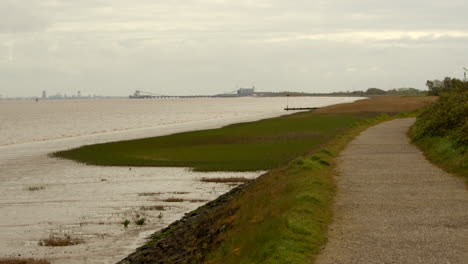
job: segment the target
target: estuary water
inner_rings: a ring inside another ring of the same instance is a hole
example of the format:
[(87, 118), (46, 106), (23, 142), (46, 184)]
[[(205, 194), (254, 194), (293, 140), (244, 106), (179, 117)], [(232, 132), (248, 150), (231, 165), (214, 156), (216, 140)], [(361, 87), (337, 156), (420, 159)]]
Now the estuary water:
[(200, 121), (213, 121), (209, 123), (222, 125), (237, 120), (251, 120), (285, 114), (283, 108), (288, 104), (292, 107), (319, 107), (332, 104), (352, 101), (357, 98), (340, 97), (336, 98), (330, 97), (262, 98), (242, 97), (244, 98), (204, 98), (182, 99), (124, 99), (90, 100), (45, 100), (37, 102), (33, 101), (0, 101), (0, 146), (38, 141), (75, 137), (121, 131), (136, 130), (185, 124), (191, 127), (197, 127)]
[[(144, 243), (145, 237), (180, 218), (186, 213), (232, 189), (235, 185), (200, 182), (201, 177), (240, 177), (255, 178), (264, 172), (234, 173), (198, 173), (182, 168), (138, 168), (87, 166), (70, 161), (51, 158), (47, 155), (51, 152), (90, 144), (163, 135), (186, 131), (220, 127), (229, 124), (255, 120), (287, 114), (283, 109), (288, 102), (290, 107), (320, 107), (332, 104), (351, 102), (361, 98), (331, 97), (245, 98), (146, 99), (66, 100), (22, 101), (0, 101), (0, 258), (13, 256), (45, 258), (54, 263), (115, 263)], [(50, 237), (79, 239), (82, 243), (66, 247), (55, 247), (41, 246), (42, 241)], [(140, 218), (146, 218), (145, 225), (139, 226), (133, 222)], [(178, 198), (180, 202), (168, 202), (167, 198)], [(124, 219), (131, 221), (128, 227), (123, 226)]]

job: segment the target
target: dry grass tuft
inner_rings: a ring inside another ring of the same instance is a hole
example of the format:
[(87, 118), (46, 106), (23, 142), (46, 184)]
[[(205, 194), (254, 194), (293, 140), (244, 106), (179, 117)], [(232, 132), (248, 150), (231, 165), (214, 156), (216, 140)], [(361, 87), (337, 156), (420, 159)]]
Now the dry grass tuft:
[(165, 199), (162, 201), (169, 202), (182, 202), (185, 200), (181, 198), (170, 197), (170, 198)]
[(43, 186), (30, 186), (26, 189), (30, 191), (36, 191), (43, 190), (46, 188)]
[(142, 192), (144, 193), (139, 193), (138, 196), (157, 196), (163, 194), (160, 192)]
[[(138, 196), (157, 196), (165, 193), (161, 192), (142, 192), (144, 193), (139, 193)], [(189, 194), (189, 192), (179, 191), (175, 191), (177, 192), (167, 192), (167, 194)]]
[(178, 191), (180, 192), (171, 192), (171, 194), (188, 194), (191, 192)]
[(173, 197), (169, 197), (171, 198), (168, 198), (161, 201), (168, 202), (183, 202), (185, 201), (194, 203), (197, 202), (206, 202), (209, 200), (199, 199), (186, 199)]
[(237, 177), (219, 178), (207, 178), (205, 177), (201, 179), (202, 182), (206, 182), (223, 183), (234, 183), (247, 182), (251, 180), (243, 177)]
[(165, 211), (166, 209), (166, 207), (162, 205), (153, 205), (151, 206), (142, 206), (141, 205), (140, 210), (151, 211), (155, 210), (160, 211)]
[(83, 243), (83, 240), (79, 239), (74, 239), (69, 236), (63, 237), (56, 237), (52, 235), (47, 239), (44, 239), (39, 242), (39, 246), (59, 247), (76, 245), (79, 244)]
[(206, 202), (209, 200), (201, 199), (189, 199), (185, 201), (188, 201), (193, 203), (200, 202)]
[(0, 258), (0, 264), (50, 264), (50, 261), (43, 259), (24, 258)]

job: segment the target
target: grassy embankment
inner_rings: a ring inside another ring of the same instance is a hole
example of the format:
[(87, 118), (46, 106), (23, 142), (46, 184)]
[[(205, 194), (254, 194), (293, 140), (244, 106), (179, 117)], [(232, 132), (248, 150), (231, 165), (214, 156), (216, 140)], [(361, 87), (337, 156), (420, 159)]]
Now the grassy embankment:
[[(334, 158), (354, 136), (367, 127), (390, 118), (379, 114), (383, 112), (394, 113), (418, 109), (430, 98), (414, 97), (383, 97), (323, 109), (319, 111), (302, 113), (255, 122), (234, 125), (219, 129), (184, 133), (162, 137), (89, 146), (69, 151), (55, 153), (56, 156), (70, 158), (89, 164), (133, 166), (186, 166), (193, 167), (197, 170), (227, 170), (240, 171), (266, 169), (272, 169), (252, 183), (235, 199), (229, 202), (218, 211), (207, 226), (213, 229), (216, 236), (212, 245), (202, 245), (207, 249), (198, 258), (209, 263), (305, 263), (310, 262), (326, 240), (326, 230), (331, 218), (331, 207), (335, 189), (333, 177)], [(157, 238), (163, 238), (167, 235), (162, 233)], [(156, 241), (150, 240), (148, 246)]]
[(418, 117), (417, 121), (409, 133), (414, 143), (422, 149), (428, 159), (448, 171), (463, 176), (468, 184), (468, 82), (464, 82), (455, 79), (442, 82), (439, 83), (439, 87), (434, 87), (434, 90), (441, 90), (439, 99), (424, 110), (424, 112)]

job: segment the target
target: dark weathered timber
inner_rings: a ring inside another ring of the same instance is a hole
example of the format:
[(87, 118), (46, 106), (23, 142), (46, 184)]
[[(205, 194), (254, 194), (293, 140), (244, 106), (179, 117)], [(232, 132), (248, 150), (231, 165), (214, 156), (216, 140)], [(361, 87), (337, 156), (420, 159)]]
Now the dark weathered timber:
[(292, 108), (286, 107), (288, 108), (284, 108), (284, 110), (289, 111), (305, 110), (316, 110), (320, 108), (316, 107), (306, 107)]

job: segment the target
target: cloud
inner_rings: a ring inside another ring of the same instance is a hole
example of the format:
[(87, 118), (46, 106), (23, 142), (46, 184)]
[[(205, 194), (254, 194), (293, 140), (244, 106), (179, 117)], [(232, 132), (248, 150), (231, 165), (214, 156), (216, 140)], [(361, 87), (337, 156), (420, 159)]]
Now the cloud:
[[(298, 89), (309, 91), (347, 90), (351, 86), (355, 88), (368, 87), (398, 87), (400, 83), (424, 86), (424, 78), (437, 78), (434, 73), (451, 73), (466, 62), (466, 47), (468, 43), (468, 21), (465, 14), (468, 7), (467, 0), (416, 0), (412, 1), (402, 0), (387, 1), (365, 0), (346, 1), (338, 0), (174, 0), (166, 1), (144, 0), (133, 1), (123, 0), (0, 0), (0, 66), (2, 74), (0, 87), (23, 87), (23, 91), (33, 91), (39, 85), (62, 92), (89, 87), (91, 93), (127, 95), (137, 87), (142, 90), (169, 89), (165, 92), (183, 94), (193, 90), (200, 94), (216, 93), (235, 87), (236, 83), (255, 84), (265, 90)], [(438, 63), (427, 63), (429, 57)], [(359, 70), (346, 72), (352, 68)]]
[(391, 41), (411, 41), (415, 42), (422, 41), (429, 41), (445, 39), (453, 39), (468, 40), (468, 31), (372, 31), (356, 31), (354, 32), (328, 33), (312, 34), (297, 34), (287, 37), (274, 38), (267, 40), (270, 42), (285, 42), (290, 41), (313, 40), (346, 42), (361, 43), (372, 41), (380, 42)]
[(37, 5), (28, 1), (2, 0), (0, 3), (0, 33), (23, 33), (41, 31), (45, 29), (49, 25), (50, 21), (46, 18), (48, 17), (40, 11), (36, 12), (39, 9)]

